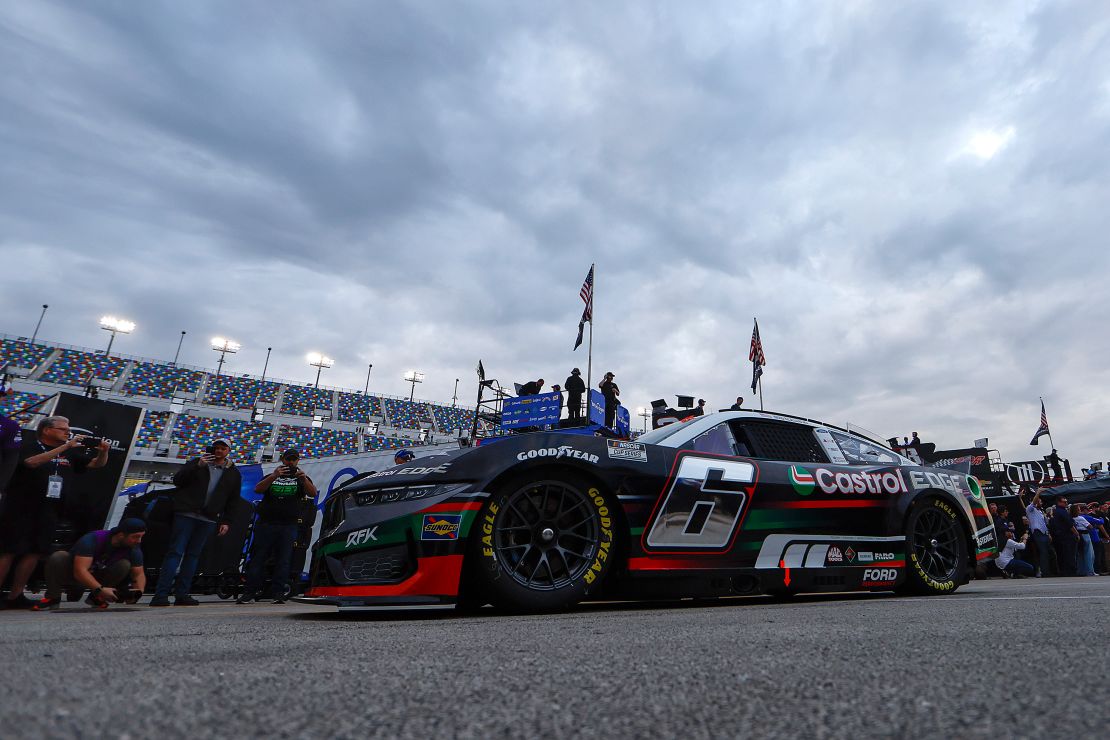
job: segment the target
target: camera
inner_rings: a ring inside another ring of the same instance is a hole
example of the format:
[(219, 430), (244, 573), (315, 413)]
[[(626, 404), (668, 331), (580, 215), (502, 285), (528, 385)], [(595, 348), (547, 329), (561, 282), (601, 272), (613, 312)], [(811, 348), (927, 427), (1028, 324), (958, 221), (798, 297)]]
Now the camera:
[(82, 446), (90, 448), (95, 448), (99, 446), (104, 439), (101, 437), (85, 436), (81, 441)]
[(298, 471), (298, 466), (294, 464), (295, 465), (291, 465), (286, 462), (285, 466), (287, 473), (287, 475), (291, 476), (295, 476)]
[(215, 447), (214, 445), (210, 445), (204, 448), (206, 449), (204, 450), (206, 454), (211, 455), (215, 454)]

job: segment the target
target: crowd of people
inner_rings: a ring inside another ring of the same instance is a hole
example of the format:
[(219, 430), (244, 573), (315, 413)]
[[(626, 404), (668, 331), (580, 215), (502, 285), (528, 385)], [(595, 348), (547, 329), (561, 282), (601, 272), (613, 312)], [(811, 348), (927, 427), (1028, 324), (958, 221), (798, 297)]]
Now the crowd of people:
[[(586, 385), (581, 376), (580, 368), (573, 368), (562, 386), (553, 383), (550, 392), (566, 393), (567, 419), (573, 422), (580, 422), (583, 418), (584, 395), (586, 391)], [(614, 426), (617, 409), (620, 404), (619, 400), (620, 390), (615, 381), (615, 373), (607, 372), (599, 383), (598, 387), (604, 399), (605, 416), (604, 425), (608, 427)], [(538, 395), (544, 392), (545, 379), (539, 378), (519, 385), (518, 396)]]
[[(1020, 513), (1010, 511), (1005, 503), (989, 502), (988, 507), (994, 522), (999, 551), (995, 564), (1003, 575), (1010, 577), (1093, 576), (1110, 574), (1108, 551), (1110, 544), (1107, 522), (1110, 517), (1110, 502), (1070, 503), (1065, 496), (1052, 494), (1051, 489), (1041, 488), (1030, 494), (1026, 492), (1021, 501), (1029, 500)], [(1015, 514), (1021, 517), (1015, 522)]]

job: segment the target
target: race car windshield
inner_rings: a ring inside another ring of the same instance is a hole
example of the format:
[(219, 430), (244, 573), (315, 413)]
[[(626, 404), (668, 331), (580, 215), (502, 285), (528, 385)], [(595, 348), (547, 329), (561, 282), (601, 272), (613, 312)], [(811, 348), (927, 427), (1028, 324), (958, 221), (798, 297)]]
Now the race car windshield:
[(685, 428), (687, 422), (675, 422), (643, 434), (636, 441), (652, 444), (656, 444), (671, 436), (680, 430)]

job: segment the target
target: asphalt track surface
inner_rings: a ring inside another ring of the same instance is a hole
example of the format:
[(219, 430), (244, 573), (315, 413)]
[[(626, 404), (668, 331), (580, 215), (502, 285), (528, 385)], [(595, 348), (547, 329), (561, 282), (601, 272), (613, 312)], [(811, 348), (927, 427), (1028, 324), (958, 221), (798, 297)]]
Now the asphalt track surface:
[(796, 598), (791, 604), (760, 598), (644, 605), (600, 604), (553, 616), (456, 615), (452, 612), (352, 613), (299, 605), (248, 605), (214, 601), (192, 608), (114, 607), (101, 613), (73, 603), (54, 613), (0, 612), (0, 655), (4, 664), (0, 695), (0, 733), (4, 738), (265, 736), (272, 737), (984, 737), (1105, 737), (1106, 677), (1110, 577), (976, 581), (948, 597), (910, 598), (865, 594)]

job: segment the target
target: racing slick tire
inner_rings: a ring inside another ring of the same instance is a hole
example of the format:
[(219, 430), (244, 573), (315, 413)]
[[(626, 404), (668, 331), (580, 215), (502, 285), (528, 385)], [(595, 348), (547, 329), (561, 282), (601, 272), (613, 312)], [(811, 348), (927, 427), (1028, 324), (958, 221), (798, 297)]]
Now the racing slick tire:
[(475, 579), (482, 593), (495, 607), (518, 612), (556, 611), (573, 606), (598, 589), (612, 568), (616, 559), (615, 529), (616, 517), (611, 497), (587, 479), (570, 471), (556, 471), (548, 469), (513, 478), (497, 489), (480, 512), (471, 540)]
[(952, 593), (965, 581), (968, 567), (967, 537), (959, 515), (954, 505), (938, 497), (928, 496), (915, 501), (906, 517), (905, 533), (906, 539), (906, 581), (898, 590), (900, 593), (922, 595)]

